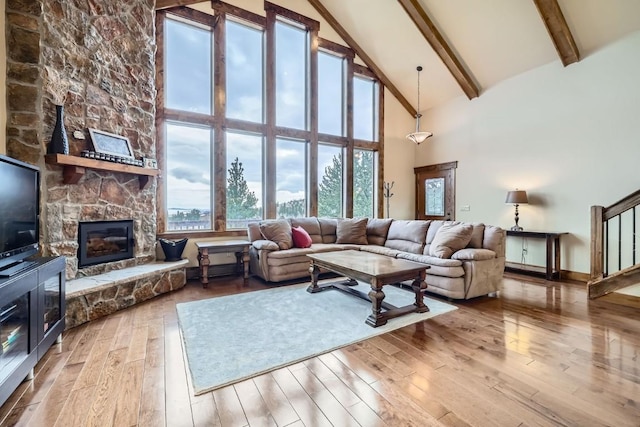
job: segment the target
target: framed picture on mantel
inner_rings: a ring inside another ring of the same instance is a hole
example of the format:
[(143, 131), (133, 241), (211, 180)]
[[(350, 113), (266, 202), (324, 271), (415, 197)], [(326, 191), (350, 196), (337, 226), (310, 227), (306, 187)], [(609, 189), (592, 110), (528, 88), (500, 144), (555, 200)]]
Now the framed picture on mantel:
[(134, 158), (133, 152), (128, 138), (126, 137), (106, 132), (95, 129), (89, 128), (89, 132), (95, 153), (102, 153), (127, 158)]

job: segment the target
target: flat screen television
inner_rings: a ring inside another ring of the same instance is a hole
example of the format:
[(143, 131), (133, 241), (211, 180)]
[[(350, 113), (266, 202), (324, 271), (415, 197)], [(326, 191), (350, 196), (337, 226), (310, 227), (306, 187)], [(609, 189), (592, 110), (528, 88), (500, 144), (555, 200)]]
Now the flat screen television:
[(40, 175), (37, 167), (0, 154), (0, 270), (11, 266), (38, 252), (39, 244), (39, 185)]

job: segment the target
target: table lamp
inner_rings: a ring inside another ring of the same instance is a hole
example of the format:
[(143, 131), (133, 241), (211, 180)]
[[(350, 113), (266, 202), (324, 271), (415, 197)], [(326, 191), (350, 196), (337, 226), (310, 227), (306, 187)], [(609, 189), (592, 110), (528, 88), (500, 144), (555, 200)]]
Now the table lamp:
[(511, 227), (511, 230), (516, 231), (521, 231), (524, 229), (518, 225), (519, 217), (518, 208), (519, 204), (528, 204), (528, 200), (526, 191), (516, 189), (515, 191), (509, 191), (507, 195), (505, 203), (514, 204), (515, 206), (515, 226)]

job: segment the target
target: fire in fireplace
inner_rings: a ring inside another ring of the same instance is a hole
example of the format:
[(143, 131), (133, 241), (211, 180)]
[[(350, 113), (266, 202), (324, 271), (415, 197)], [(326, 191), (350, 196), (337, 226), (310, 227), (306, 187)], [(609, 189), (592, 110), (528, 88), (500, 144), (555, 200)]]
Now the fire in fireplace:
[(134, 241), (133, 236), (133, 220), (121, 220), (117, 221), (79, 222), (78, 243), (79, 243), (78, 254), (78, 267), (82, 267), (132, 258), (133, 254)]

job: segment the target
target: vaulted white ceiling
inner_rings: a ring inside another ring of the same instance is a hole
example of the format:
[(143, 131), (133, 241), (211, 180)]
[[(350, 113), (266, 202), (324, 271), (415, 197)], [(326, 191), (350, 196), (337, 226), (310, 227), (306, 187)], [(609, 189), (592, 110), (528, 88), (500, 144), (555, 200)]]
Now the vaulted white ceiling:
[[(417, 0), (480, 90), (480, 94), (502, 81), (531, 69), (555, 61), (562, 67), (558, 54), (533, 0)], [(424, 110), (461, 96), (466, 96), (443, 62), (424, 38), (398, 1), (394, 0), (321, 0), (322, 5), (329, 11), (415, 108), (417, 104), (417, 66), (422, 64), (420, 109)], [(601, 48), (632, 32), (640, 30), (640, 0), (557, 0), (575, 41), (582, 59)], [(320, 36), (346, 45), (306, 0), (270, 0), (273, 2), (318, 20), (321, 24)], [(262, 0), (226, 0), (230, 3), (264, 15)], [(201, 5), (192, 5), (202, 10), (208, 8), (208, 2)], [(568, 67), (581, 66), (579, 61)]]

